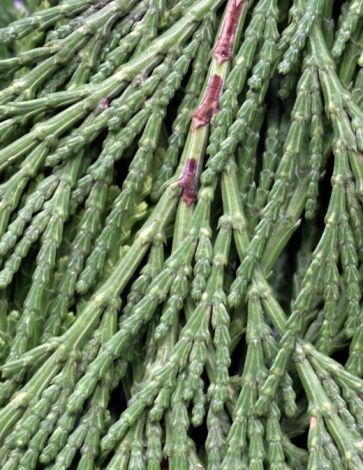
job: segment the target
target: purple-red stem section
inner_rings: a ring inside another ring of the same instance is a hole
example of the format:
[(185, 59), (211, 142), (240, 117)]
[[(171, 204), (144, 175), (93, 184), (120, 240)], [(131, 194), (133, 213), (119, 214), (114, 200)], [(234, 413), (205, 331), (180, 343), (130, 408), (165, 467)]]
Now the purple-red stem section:
[[(233, 46), (241, 13), (245, 4), (249, 0), (233, 0), (229, 4), (222, 29), (213, 53), (214, 57), (218, 64), (231, 60), (233, 51)], [(209, 124), (214, 114), (218, 112), (220, 99), (223, 89), (223, 79), (219, 74), (214, 74), (209, 80), (206, 91), (200, 104), (193, 114), (192, 119), (192, 132)], [(197, 184), (198, 164), (196, 159), (193, 157), (187, 160), (181, 177), (177, 185), (182, 189), (181, 196), (182, 200), (189, 206), (195, 202), (197, 194)]]
[(228, 8), (223, 26), (214, 51), (214, 57), (219, 65), (220, 64), (226, 61), (231, 60), (232, 56), (234, 40), (236, 35), (237, 29), (238, 24), (241, 13), (246, 2), (246, 0), (235, 0), (230, 3)]
[(102, 99), (99, 104), (99, 108), (102, 110), (104, 110), (108, 109), (110, 102), (110, 101), (109, 97), (106, 97), (102, 98)]
[(178, 183), (178, 185), (182, 190), (181, 196), (183, 201), (189, 206), (194, 203), (196, 198), (197, 192), (197, 178), (198, 166), (196, 158), (191, 158), (187, 160), (184, 168), (183, 173)]
[(193, 115), (192, 122), (193, 120), (193, 129), (197, 129), (206, 125), (210, 123), (211, 119), (215, 113), (219, 110), (219, 102), (223, 87), (223, 82), (222, 78), (218, 75), (214, 74), (210, 79), (204, 96), (201, 103), (196, 110)]

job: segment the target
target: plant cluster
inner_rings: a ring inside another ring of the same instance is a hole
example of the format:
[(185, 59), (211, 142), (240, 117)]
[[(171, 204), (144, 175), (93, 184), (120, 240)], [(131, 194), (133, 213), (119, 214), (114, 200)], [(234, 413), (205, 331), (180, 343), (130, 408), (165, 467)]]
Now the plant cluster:
[(249, 0), (82, 0), (6, 2), (0, 28), (0, 464), (2, 470), (56, 469), (208, 470), (363, 469), (363, 38), (363, 1), (355, 0)]

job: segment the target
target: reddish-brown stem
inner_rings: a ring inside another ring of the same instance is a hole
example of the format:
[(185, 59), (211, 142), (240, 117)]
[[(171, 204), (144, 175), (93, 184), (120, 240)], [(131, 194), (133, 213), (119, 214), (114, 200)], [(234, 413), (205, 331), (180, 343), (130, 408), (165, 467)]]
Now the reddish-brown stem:
[(197, 193), (197, 178), (198, 166), (196, 158), (189, 158), (186, 162), (182, 175), (178, 183), (178, 185), (182, 190), (181, 196), (183, 201), (189, 206), (195, 202)]
[(226, 61), (231, 60), (232, 56), (234, 40), (236, 35), (239, 19), (242, 12), (244, 6), (248, 0), (234, 0), (230, 2), (225, 18), (223, 26), (214, 51), (214, 57), (219, 65), (220, 64)]
[(210, 79), (208, 83), (207, 88), (201, 103), (193, 114), (193, 128), (196, 129), (204, 126), (210, 123), (212, 117), (219, 109), (219, 102), (223, 87), (223, 81), (220, 76), (215, 74)]

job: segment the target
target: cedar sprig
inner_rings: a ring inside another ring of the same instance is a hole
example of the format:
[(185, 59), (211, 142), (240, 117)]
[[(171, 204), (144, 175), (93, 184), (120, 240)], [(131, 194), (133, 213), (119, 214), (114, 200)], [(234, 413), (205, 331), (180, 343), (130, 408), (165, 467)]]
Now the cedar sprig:
[(5, 0), (0, 19), (0, 381), (0, 466), (6, 469), (67, 468), (209, 469), (230, 468), (360, 468), (362, 464), (363, 385), (362, 268), (363, 120), (362, 107), (362, 8), (356, 0), (337, 5), (331, 0), (219, 0), (69, 1)]

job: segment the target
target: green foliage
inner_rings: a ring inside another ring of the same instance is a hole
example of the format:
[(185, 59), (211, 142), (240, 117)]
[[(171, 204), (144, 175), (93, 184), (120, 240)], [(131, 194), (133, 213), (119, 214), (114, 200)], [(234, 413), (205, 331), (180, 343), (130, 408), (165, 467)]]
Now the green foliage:
[(3, 0), (0, 15), (0, 468), (4, 469), (173, 469), (363, 469), (363, 158), (363, 3), (353, 0), (337, 5), (331, 0), (104, 0), (22, 1)]

